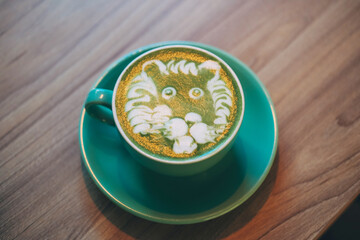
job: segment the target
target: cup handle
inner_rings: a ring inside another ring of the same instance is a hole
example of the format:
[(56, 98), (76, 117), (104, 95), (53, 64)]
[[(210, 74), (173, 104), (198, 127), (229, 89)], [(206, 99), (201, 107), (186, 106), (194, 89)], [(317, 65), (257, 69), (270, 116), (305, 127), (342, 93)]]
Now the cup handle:
[(95, 88), (90, 91), (85, 102), (85, 108), (87, 112), (89, 115), (102, 121), (103, 122), (113, 126), (115, 126), (115, 124), (112, 111), (112, 101), (113, 91), (105, 89), (101, 89)]

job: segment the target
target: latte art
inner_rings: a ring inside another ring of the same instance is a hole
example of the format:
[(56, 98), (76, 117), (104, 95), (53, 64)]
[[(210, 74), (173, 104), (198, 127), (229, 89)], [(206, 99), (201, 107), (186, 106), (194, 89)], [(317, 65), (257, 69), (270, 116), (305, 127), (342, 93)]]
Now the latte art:
[(236, 103), (238, 94), (235, 90), (233, 79), (216, 59), (212, 59), (203, 53), (191, 52), (187, 49), (164, 49), (146, 56), (138, 62), (136, 66), (127, 70), (125, 78), (120, 83), (116, 98), (116, 108), (120, 110), (118, 114), (119, 121), (127, 136), (138, 145), (154, 154), (180, 158), (202, 154), (206, 151), (213, 148), (226, 137), (227, 133), (231, 128), (238, 112)]

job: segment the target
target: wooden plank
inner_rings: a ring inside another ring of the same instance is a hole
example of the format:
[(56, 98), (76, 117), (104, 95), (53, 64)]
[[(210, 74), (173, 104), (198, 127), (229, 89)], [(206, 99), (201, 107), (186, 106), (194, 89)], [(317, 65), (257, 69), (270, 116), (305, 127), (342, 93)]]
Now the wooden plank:
[[(267, 1), (260, 0), (250, 1), (86, 1), (15, 1), (0, 2), (0, 135), (0, 239), (9, 239), (227, 239), (313, 239), (318, 237), (360, 192), (360, 1), (285, 1), (281, 0)], [(246, 63), (257, 73), (268, 89), (276, 107), (280, 133), (278, 155), (273, 168), (261, 188), (245, 203), (228, 214), (207, 222), (183, 226), (159, 224), (140, 219), (118, 208), (99, 191), (82, 165), (77, 136), (80, 109), (89, 89), (103, 70), (113, 61), (128, 52), (146, 44), (175, 39), (203, 42), (226, 50)]]

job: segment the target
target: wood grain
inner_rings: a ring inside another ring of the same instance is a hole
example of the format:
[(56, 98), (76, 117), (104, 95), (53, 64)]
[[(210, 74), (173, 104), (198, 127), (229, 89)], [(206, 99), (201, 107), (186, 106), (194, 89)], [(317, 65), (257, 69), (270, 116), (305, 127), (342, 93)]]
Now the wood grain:
[[(0, 210), (0, 239), (258, 239), (317, 239), (360, 192), (360, 1), (352, 1), (287, 1), (283, 0), (225, 1), (85, 1), (2, 0), (0, 4)], [(99, 75), (111, 62), (132, 50), (144, 45), (167, 40), (188, 40), (214, 45), (238, 57), (255, 71), (268, 89), (275, 104), (279, 126), (279, 150), (274, 166), (263, 185), (247, 202), (224, 216), (207, 222), (184, 226), (177, 226), (153, 223), (133, 216), (112, 204), (96, 187), (82, 165), (77, 136), (80, 111), (88, 91)]]

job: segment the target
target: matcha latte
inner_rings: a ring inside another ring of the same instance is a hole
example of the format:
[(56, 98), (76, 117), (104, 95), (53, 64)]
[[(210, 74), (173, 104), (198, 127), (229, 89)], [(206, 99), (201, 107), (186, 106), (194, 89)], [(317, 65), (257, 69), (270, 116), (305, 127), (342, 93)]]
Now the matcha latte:
[(132, 147), (153, 157), (179, 160), (201, 156), (205, 156), (209, 153), (216, 151), (219, 146), (226, 144), (229, 137), (233, 138), (237, 131), (243, 115), (243, 93), (238, 79), (228, 65), (216, 56), (204, 50), (193, 47), (175, 46), (170, 46), (149, 51), (135, 59), (121, 74), (114, 94), (115, 112), (118, 122), (120, 131), (123, 136)]

